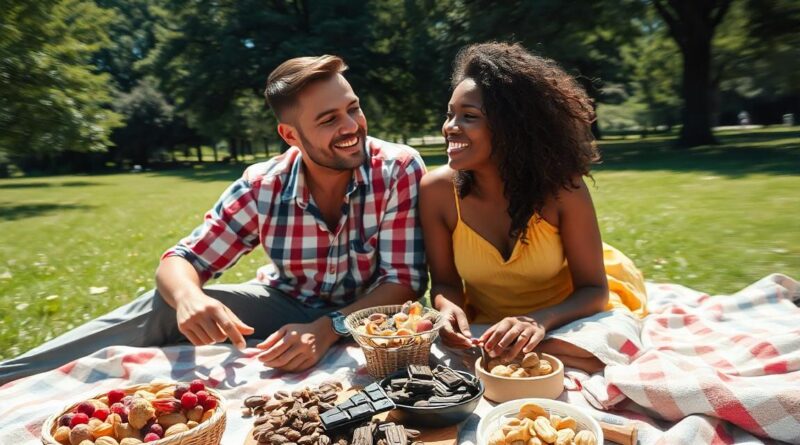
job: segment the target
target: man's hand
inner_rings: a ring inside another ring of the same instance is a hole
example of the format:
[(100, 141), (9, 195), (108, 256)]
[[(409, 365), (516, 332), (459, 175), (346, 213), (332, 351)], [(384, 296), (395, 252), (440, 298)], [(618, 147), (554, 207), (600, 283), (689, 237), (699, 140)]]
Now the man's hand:
[(469, 323), (465, 312), (457, 305), (451, 302), (440, 294), (435, 297), (437, 309), (441, 314), (445, 321), (440, 333), (443, 343), (450, 347), (460, 349), (465, 349), (473, 347), (471, 340), (472, 335), (469, 328)]
[(521, 352), (527, 353), (533, 350), (545, 336), (545, 328), (532, 318), (525, 316), (520, 316), (516, 317), (508, 317), (502, 320), (491, 327), (482, 335), (480, 339), (483, 343), (486, 350), (490, 357), (497, 357), (501, 355), (508, 359), (515, 357)]
[(267, 366), (289, 372), (298, 372), (309, 368), (318, 362), (328, 350), (340, 337), (332, 329), (331, 321), (328, 317), (324, 316), (313, 322), (305, 324), (287, 324), (256, 346), (265, 351), (257, 357)]
[(192, 295), (176, 300), (177, 321), (179, 330), (196, 346), (212, 344), (225, 341), (228, 337), (235, 347), (241, 350), (245, 348), (245, 341), (243, 335), (251, 335), (255, 330), (243, 322), (228, 308), (219, 301), (208, 296), (201, 292)]

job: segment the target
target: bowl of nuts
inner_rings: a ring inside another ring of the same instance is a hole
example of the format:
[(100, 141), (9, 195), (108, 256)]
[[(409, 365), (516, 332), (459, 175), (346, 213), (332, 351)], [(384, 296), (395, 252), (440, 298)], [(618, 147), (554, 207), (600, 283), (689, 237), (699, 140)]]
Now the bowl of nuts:
[(495, 407), (480, 420), (477, 430), (478, 445), (509, 445), (513, 443), (559, 444), (588, 445), (602, 444), (604, 440), (603, 432), (598, 422), (591, 417), (584, 409), (562, 402), (554, 400), (533, 398), (514, 400), (501, 404)]
[(487, 365), (483, 365), (483, 358), (478, 358), (475, 364), (476, 376), (483, 382), (485, 389), (484, 396), (488, 399), (499, 403), (526, 397), (533, 397), (551, 399), (555, 399), (562, 393), (564, 386), (564, 365), (558, 358), (548, 354), (531, 352), (526, 354), (521, 354), (511, 360), (489, 359)]
[(186, 445), (219, 444), (226, 425), (223, 397), (216, 391), (206, 387), (202, 380), (195, 380), (190, 383), (156, 382), (111, 390), (84, 401), (70, 405), (60, 412), (48, 418), (42, 426), (42, 442), (46, 445), (132, 445), (144, 442), (159, 445)]
[(424, 307), (418, 302), (409, 301), (402, 305), (390, 305), (373, 307), (357, 311), (347, 316), (345, 325), (361, 348), (365, 355), (368, 373), (375, 379), (379, 380), (411, 364), (428, 365), (430, 349), (445, 321), (438, 311)]

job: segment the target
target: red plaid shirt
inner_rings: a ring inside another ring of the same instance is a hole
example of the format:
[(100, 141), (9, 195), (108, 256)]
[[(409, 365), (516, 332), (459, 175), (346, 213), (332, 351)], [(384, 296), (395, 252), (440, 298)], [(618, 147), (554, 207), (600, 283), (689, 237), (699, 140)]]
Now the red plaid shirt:
[(269, 160), (249, 167), (241, 178), (230, 186), (206, 215), (204, 223), (161, 257), (181, 256), (192, 264), (204, 280), (218, 276), (244, 255), (260, 244), (273, 262), (258, 270), (257, 280), (286, 293), (309, 306), (344, 305), (383, 283), (395, 283), (407, 286), (418, 293), (425, 289), (427, 281), (422, 234), (417, 215), (418, 185), (426, 169), (418, 153), (409, 147), (367, 138), (367, 161), (355, 170), (342, 207), (342, 216), (336, 229), (330, 232), (307, 187), (299, 149), (293, 146), (285, 153)]

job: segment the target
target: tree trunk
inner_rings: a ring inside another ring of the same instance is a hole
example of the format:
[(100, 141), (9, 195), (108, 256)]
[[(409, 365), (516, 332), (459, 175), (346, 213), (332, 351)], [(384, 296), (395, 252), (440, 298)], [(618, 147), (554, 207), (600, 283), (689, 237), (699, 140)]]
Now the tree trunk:
[(229, 151), (231, 159), (235, 161), (238, 161), (238, 148), (237, 144), (238, 142), (237, 138), (233, 137), (232, 137), (230, 138), (229, 139)]
[(269, 146), (269, 139), (267, 138), (263, 138), (265, 155), (268, 159), (270, 157)]
[(218, 155), (218, 151), (217, 144), (215, 143), (212, 145), (214, 157), (214, 162), (219, 162)]
[(683, 80), (682, 90), (685, 103), (683, 111), (683, 125), (678, 143), (682, 147), (717, 144), (711, 130), (711, 114), (712, 110), (710, 81), (711, 45), (711, 33), (688, 40), (684, 53)]
[(197, 158), (199, 163), (202, 163), (203, 161), (202, 150), (202, 146), (200, 145), (199, 144), (196, 148)]

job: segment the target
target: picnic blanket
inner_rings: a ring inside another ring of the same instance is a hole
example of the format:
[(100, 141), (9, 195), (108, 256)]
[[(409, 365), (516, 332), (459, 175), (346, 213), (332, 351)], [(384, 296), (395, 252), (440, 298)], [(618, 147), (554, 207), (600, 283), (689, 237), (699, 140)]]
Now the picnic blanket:
[[(800, 443), (800, 318), (798, 282), (781, 275), (772, 275), (733, 295), (712, 297), (678, 285), (648, 283), (650, 314), (640, 325), (640, 335), (631, 335), (630, 326), (620, 330), (602, 329), (603, 320), (595, 320), (595, 341), (607, 347), (605, 360), (613, 360), (604, 372), (588, 375), (576, 370), (567, 370), (566, 388), (560, 399), (588, 409), (596, 419), (611, 423), (635, 422), (639, 427), (640, 444), (749, 443)], [(118, 387), (164, 379), (187, 381), (197, 378), (205, 379), (226, 397), (228, 414), (223, 444), (242, 445), (252, 425), (252, 419), (239, 414), (242, 400), (248, 396), (319, 383), (333, 377), (355, 386), (370, 383), (362, 351), (351, 343), (334, 346), (315, 369), (294, 375), (263, 367), (254, 357), (259, 351), (252, 347), (240, 352), (227, 345), (196, 347), (185, 345), (157, 348), (110, 347), (54, 370), (15, 381), (0, 388), (0, 444), (38, 444), (42, 422), (50, 415), (72, 403)], [(458, 444), (476, 444), (475, 431), (479, 420), (493, 405), (482, 399), (474, 415), (461, 425)], [(460, 367), (462, 357), (436, 344), (433, 350), (434, 360)]]

